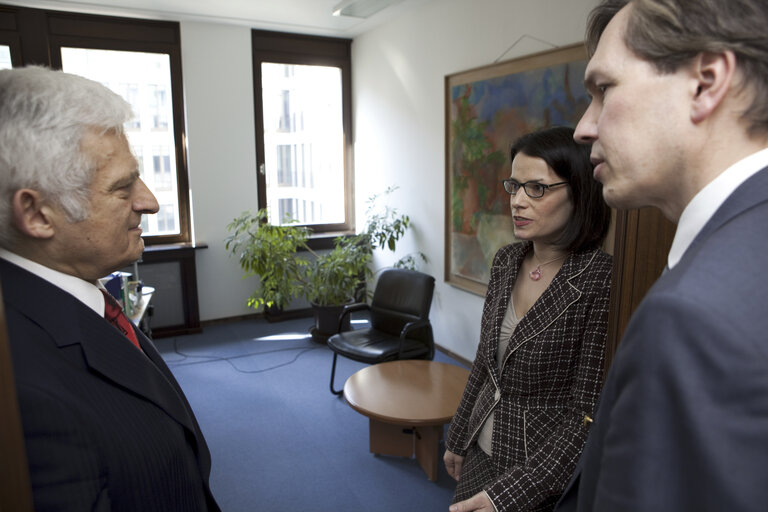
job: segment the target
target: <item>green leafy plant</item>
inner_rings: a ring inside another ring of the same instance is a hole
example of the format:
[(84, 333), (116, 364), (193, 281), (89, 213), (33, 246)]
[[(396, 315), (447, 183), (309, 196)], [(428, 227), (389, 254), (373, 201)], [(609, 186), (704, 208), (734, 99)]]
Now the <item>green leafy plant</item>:
[[(226, 227), (232, 234), (225, 239), (225, 247), (232, 254), (237, 256), (246, 276), (257, 275), (261, 278), (260, 286), (248, 300), (248, 306), (256, 308), (262, 305), (286, 308), (294, 297), (303, 297), (316, 306), (342, 305), (351, 300), (373, 275), (370, 265), (374, 250), (382, 248), (395, 252), (397, 242), (412, 225), (409, 217), (388, 206), (379, 209), (376, 202), (395, 191), (396, 187), (391, 187), (382, 193), (369, 198), (366, 213), (367, 221), (361, 234), (337, 237), (334, 241), (334, 248), (325, 254), (317, 253), (308, 246), (310, 230), (291, 221), (279, 226), (269, 224), (267, 210), (261, 209), (254, 215), (246, 211)], [(400, 268), (415, 268), (419, 260), (427, 261), (423, 253), (413, 253), (402, 258), (393, 265)], [(305, 251), (314, 257), (308, 258), (300, 257), (299, 251)]]
[(298, 277), (303, 286), (303, 295), (314, 305), (323, 306), (342, 305), (352, 299), (361, 282), (367, 281), (372, 273), (369, 267), (372, 256), (372, 252), (366, 242), (366, 237), (362, 235), (350, 237), (340, 237), (335, 240), (334, 248), (326, 254), (320, 255), (312, 251), (316, 258), (301, 270)]
[(367, 202), (366, 216), (367, 220), (365, 229), (363, 233), (364, 241), (372, 248), (386, 248), (393, 252), (396, 250), (396, 243), (405, 233), (410, 226), (410, 218), (406, 215), (399, 215), (397, 210), (388, 206), (384, 206), (383, 210), (377, 208), (377, 202), (379, 198), (387, 196), (395, 191), (398, 187), (389, 187), (381, 194), (376, 194), (370, 197)]
[(286, 308), (294, 297), (301, 293), (302, 287), (297, 277), (307, 261), (296, 257), (297, 251), (305, 246), (311, 231), (306, 227), (294, 225), (290, 222), (281, 226), (269, 224), (267, 209), (261, 209), (254, 215), (249, 212), (245, 212), (231, 222), (226, 228), (232, 234), (225, 238), (225, 248), (233, 255), (237, 255), (241, 267), (245, 272), (244, 277), (255, 275), (260, 277), (260, 285), (247, 300), (248, 307), (258, 308), (263, 305), (280, 309)]

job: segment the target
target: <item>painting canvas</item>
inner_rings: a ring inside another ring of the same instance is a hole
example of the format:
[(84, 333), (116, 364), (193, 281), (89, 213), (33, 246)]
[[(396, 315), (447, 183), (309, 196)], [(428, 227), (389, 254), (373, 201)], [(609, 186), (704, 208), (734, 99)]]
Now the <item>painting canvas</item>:
[(511, 166), (509, 150), (515, 140), (526, 133), (549, 126), (575, 126), (590, 103), (582, 82), (587, 61), (583, 45), (575, 45), (447, 76), (445, 80), (446, 116), (446, 282), (482, 296), (486, 292), (492, 260), (498, 248), (515, 241), (508, 197), (500, 181), (509, 177)]

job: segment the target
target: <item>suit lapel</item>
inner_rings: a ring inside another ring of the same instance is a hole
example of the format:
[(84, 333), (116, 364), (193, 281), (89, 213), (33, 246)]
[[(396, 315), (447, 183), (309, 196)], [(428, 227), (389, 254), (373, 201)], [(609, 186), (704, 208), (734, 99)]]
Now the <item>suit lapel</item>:
[(136, 333), (147, 355), (138, 350), (119, 331), (73, 296), (48, 282), (4, 260), (0, 260), (4, 284), (4, 294), (7, 302), (42, 328), (54, 339), (59, 349), (79, 344), (84, 355), (85, 363), (104, 379), (154, 403), (182, 425), (195, 432), (194, 423), (187, 408), (186, 402), (180, 394), (169, 371), (159, 355), (142, 333)]
[(140, 351), (112, 326), (94, 313), (93, 318), (83, 317), (80, 323), (81, 336), (80, 341), (87, 364), (105, 378), (153, 402), (178, 422), (194, 432), (194, 426), (184, 401), (171, 381), (161, 370), (166, 366), (156, 351), (141, 333), (137, 333), (144, 353)]
[(564, 263), (561, 269), (550, 284), (519, 323), (515, 330), (506, 353), (504, 364), (506, 365), (511, 355), (524, 344), (536, 336), (548, 327), (562, 315), (574, 302), (578, 301), (582, 293), (572, 282), (586, 270), (597, 253), (596, 250), (586, 254), (571, 254)]
[(738, 187), (726, 200), (704, 226), (686, 251), (684, 258), (696, 252), (695, 248), (713, 233), (732, 219), (752, 207), (768, 200), (768, 168), (764, 168), (752, 176)]

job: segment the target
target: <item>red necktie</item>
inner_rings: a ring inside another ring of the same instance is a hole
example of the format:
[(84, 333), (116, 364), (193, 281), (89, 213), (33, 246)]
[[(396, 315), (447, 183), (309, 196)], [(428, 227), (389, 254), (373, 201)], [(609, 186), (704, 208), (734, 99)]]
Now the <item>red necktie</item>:
[(132, 323), (124, 313), (118, 302), (106, 291), (102, 289), (102, 292), (105, 298), (105, 318), (131, 341), (137, 348), (141, 349)]

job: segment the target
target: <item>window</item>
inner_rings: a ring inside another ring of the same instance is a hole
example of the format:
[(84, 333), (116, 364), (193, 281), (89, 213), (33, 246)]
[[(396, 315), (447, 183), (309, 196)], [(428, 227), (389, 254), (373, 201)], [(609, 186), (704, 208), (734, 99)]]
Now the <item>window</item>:
[(353, 176), (350, 159), (351, 141), (350, 40), (286, 34), (253, 30), (252, 34), (254, 66), (258, 179), (258, 208), (268, 208), (271, 223), (281, 224), (289, 217), (311, 227), (316, 233), (354, 231), (352, 198)]
[(134, 155), (137, 160), (139, 172), (143, 181), (146, 183), (144, 172), (145, 167), (144, 160), (144, 149), (142, 146), (134, 147)]
[(168, 147), (153, 147), (152, 154), (154, 175), (152, 181), (156, 190), (163, 191), (172, 190), (173, 181), (172, 176), (171, 161)]
[(158, 231), (173, 231), (175, 228), (174, 204), (160, 204), (159, 210), (156, 216), (157, 226)]
[[(8, 61), (21, 65), (34, 63), (47, 65), (99, 81), (126, 99), (132, 106), (135, 117), (125, 125), (126, 135), (138, 161), (142, 178), (153, 192), (164, 209), (162, 221), (152, 215), (142, 219), (146, 244), (159, 243), (188, 242), (190, 238), (189, 192), (186, 167), (179, 27), (178, 23), (121, 18), (22, 8), (0, 7), (0, 68)], [(4, 52), (4, 44), (9, 44), (9, 52)], [(2, 27), (14, 27), (4, 31)]]
[(276, 172), (277, 176), (277, 186), (296, 186), (295, 175), (295, 168), (293, 164), (296, 147), (288, 144), (281, 144), (276, 146), (277, 152)]
[(8, 69), (12, 68), (10, 50), (10, 46), (4, 45), (0, 45), (0, 69)]
[(149, 86), (151, 92), (149, 98), (149, 104), (152, 111), (152, 125), (153, 129), (167, 131), (169, 124), (169, 117), (170, 107), (167, 101), (167, 86), (154, 84)]
[[(126, 123), (125, 128), (129, 131), (141, 131), (141, 118), (142, 102), (139, 94), (140, 84), (135, 82), (130, 83), (122, 82), (113, 87), (113, 90), (119, 94), (131, 104), (135, 115), (133, 119)], [(134, 152), (138, 151), (141, 147), (140, 143), (133, 146), (132, 144)]]
[[(170, 104), (166, 99), (171, 80), (169, 56), (164, 54), (61, 47), (62, 70), (98, 81), (124, 97), (132, 106), (135, 117), (126, 124), (126, 134), (133, 151), (137, 158), (146, 154), (152, 155), (154, 175), (148, 176), (142, 173), (142, 178), (157, 197), (158, 201), (171, 209), (164, 214), (173, 218), (169, 222), (153, 218), (149, 218), (147, 235), (179, 235), (175, 159), (171, 159), (169, 148), (174, 145), (173, 125), (169, 121), (172, 117)], [(142, 123), (142, 119), (151, 121)]]

